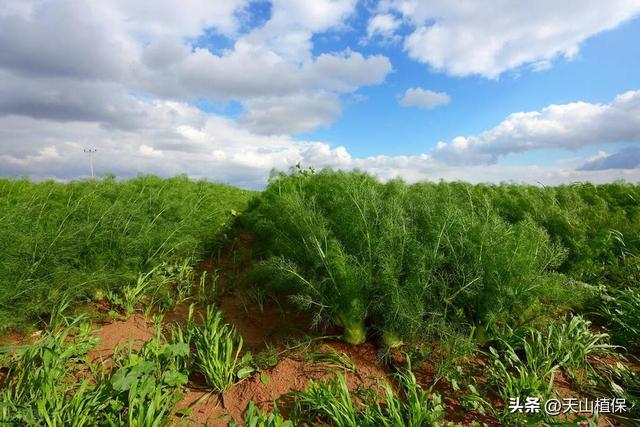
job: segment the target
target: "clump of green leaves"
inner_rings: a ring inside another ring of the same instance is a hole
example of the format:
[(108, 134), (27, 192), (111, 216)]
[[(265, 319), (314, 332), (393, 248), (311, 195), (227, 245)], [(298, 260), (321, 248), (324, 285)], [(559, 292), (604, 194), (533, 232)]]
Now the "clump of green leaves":
[(503, 343), (503, 350), (499, 353), (495, 348), (491, 347), (490, 352), (492, 364), (489, 370), (490, 376), (503, 400), (518, 397), (524, 398), (532, 396), (543, 397), (548, 397), (552, 390), (553, 376), (560, 366), (555, 357), (551, 343), (540, 334), (532, 331), (522, 342), (522, 351), (523, 355), (519, 355), (517, 350), (507, 343)]
[(0, 407), (0, 423), (17, 424), (35, 424), (46, 423), (50, 425), (93, 425), (96, 412), (104, 410), (105, 402), (102, 396), (105, 386), (94, 387), (87, 378), (77, 383), (74, 375), (80, 363), (84, 361), (86, 353), (98, 342), (90, 336), (91, 331), (77, 318), (64, 328), (48, 331), (34, 344), (19, 348), (11, 357), (10, 368), (0, 392), (0, 399), (3, 403)]
[[(117, 290), (109, 290), (105, 295), (112, 308), (118, 309), (127, 317), (131, 315), (141, 303), (146, 302), (148, 306), (159, 307), (161, 312), (171, 309), (193, 297), (192, 293), (195, 282), (195, 270), (193, 266), (194, 260), (190, 257), (180, 261), (163, 261), (147, 272), (138, 274), (135, 281)], [(202, 273), (200, 280), (201, 291), (198, 296), (201, 300), (206, 297), (210, 297), (211, 290), (206, 290), (206, 273)]]
[(327, 346), (327, 348), (323, 348), (317, 351), (313, 351), (306, 354), (306, 359), (314, 364), (319, 370), (326, 371), (332, 371), (339, 370), (345, 372), (355, 372), (355, 366), (351, 359), (345, 354), (336, 350), (331, 347)]
[(640, 371), (630, 369), (618, 360), (615, 366), (606, 366), (600, 369), (599, 375), (594, 376), (596, 384), (591, 391), (594, 395), (601, 396), (619, 398), (625, 399), (629, 410), (624, 414), (618, 414), (621, 418), (633, 423), (634, 420), (640, 419)]
[(581, 316), (577, 315), (558, 320), (550, 324), (547, 333), (551, 340), (551, 344), (554, 349), (556, 358), (563, 367), (572, 370), (590, 368), (592, 362), (589, 358), (596, 357), (608, 356), (614, 354), (615, 346), (609, 345), (609, 335), (605, 333), (595, 333), (591, 331), (591, 322)]
[(104, 414), (109, 425), (115, 426), (119, 425), (140, 426), (155, 426), (168, 424), (170, 412), (181, 397), (181, 393), (176, 393), (176, 388), (186, 383), (186, 375), (172, 370), (163, 372), (151, 361), (134, 358), (127, 365), (123, 366), (110, 378), (109, 382), (113, 393), (116, 397), (109, 401), (110, 410)]
[(221, 312), (211, 306), (207, 307), (205, 314), (201, 318), (201, 323), (197, 323), (192, 319), (193, 305), (190, 311), (188, 330), (189, 340), (194, 349), (194, 359), (195, 369), (202, 373), (208, 385), (218, 392), (224, 392), (239, 381), (248, 377), (254, 370), (251, 364), (251, 353), (246, 353), (242, 356), (243, 339), (233, 327), (224, 323)]
[(20, 347), (10, 356), (7, 364), (11, 367), (1, 386), (0, 423), (13, 425), (86, 426), (106, 425), (119, 426), (161, 426), (169, 423), (175, 405), (181, 397), (180, 391), (187, 381), (189, 358), (189, 347), (183, 342), (167, 342), (160, 333), (153, 339), (143, 344), (140, 350), (118, 349), (113, 358), (113, 366), (92, 365), (86, 354), (98, 342), (81, 316), (75, 319), (59, 319), (52, 321), (53, 329), (46, 331), (38, 341), (31, 345)]
[(155, 270), (153, 269), (145, 274), (140, 273), (135, 282), (122, 288), (121, 293), (121, 300), (114, 300), (117, 301), (121, 301), (121, 307), (123, 310), (126, 317), (130, 316), (134, 312), (137, 305), (144, 299), (147, 294), (149, 289), (153, 284), (151, 278)]
[(299, 420), (307, 420), (313, 423), (316, 419), (328, 422), (332, 425), (339, 427), (353, 427), (365, 424), (357, 403), (352, 399), (351, 394), (348, 388), (345, 377), (339, 372), (334, 379), (327, 380), (309, 381), (306, 390), (302, 392), (295, 392), (291, 394), (295, 400), (295, 408), (294, 419)]
[[(509, 334), (498, 338), (499, 352), (495, 347), (490, 348), (490, 363), (487, 372), (498, 395), (506, 402), (511, 398), (525, 398), (535, 396), (544, 399), (551, 397), (554, 376), (561, 368), (571, 373), (581, 370), (588, 370), (595, 373), (592, 363), (594, 358), (613, 354), (614, 347), (608, 343), (608, 335), (590, 332), (590, 322), (579, 316), (563, 318), (551, 323), (544, 332), (531, 328), (511, 330)], [(505, 410), (502, 416), (509, 418), (511, 415)]]
[[(267, 413), (263, 411), (252, 401), (250, 401), (243, 415), (244, 426), (249, 427), (292, 427), (294, 426), (293, 422), (284, 418), (279, 412), (277, 406), (274, 411)], [(231, 424), (235, 426), (235, 423)]]
[(383, 383), (384, 395), (382, 400), (376, 400), (376, 404), (371, 414), (373, 425), (407, 427), (437, 426), (444, 417), (445, 412), (443, 402), (440, 395), (424, 389), (419, 385), (411, 369), (411, 363), (408, 359), (408, 368), (399, 371), (396, 375), (403, 394), (403, 398), (398, 397), (388, 383)]
[(376, 389), (357, 389), (352, 392), (348, 388), (346, 379), (341, 372), (334, 377), (315, 381), (310, 381), (305, 391), (290, 393), (294, 400), (294, 411), (291, 417), (299, 424), (313, 424), (320, 422), (343, 427), (370, 426), (399, 426), (412, 427), (435, 426), (444, 418), (444, 406), (439, 395), (424, 389), (418, 384), (409, 361), (408, 368), (396, 373), (400, 390), (399, 396), (387, 382), (381, 382), (382, 394)]

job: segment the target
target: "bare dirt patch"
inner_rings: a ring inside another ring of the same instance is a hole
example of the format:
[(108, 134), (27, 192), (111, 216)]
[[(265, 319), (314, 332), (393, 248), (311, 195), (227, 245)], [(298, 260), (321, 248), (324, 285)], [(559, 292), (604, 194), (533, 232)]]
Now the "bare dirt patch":
[(286, 358), (273, 368), (264, 372), (269, 379), (265, 384), (262, 380), (260, 374), (256, 374), (235, 386), (221, 395), (204, 391), (193, 390), (186, 394), (178, 405), (178, 408), (191, 407), (191, 413), (184, 421), (197, 425), (218, 426), (226, 426), (232, 420), (242, 422), (242, 416), (248, 403), (252, 401), (264, 409), (271, 409), (275, 400), (293, 390), (303, 390), (313, 373), (304, 362)]
[(208, 391), (198, 390), (191, 390), (184, 395), (182, 399), (176, 406), (176, 410), (181, 410), (190, 409), (190, 413), (182, 418), (176, 420), (177, 426), (199, 426), (226, 427), (232, 419), (223, 406), (221, 399), (217, 394)]
[[(595, 401), (596, 397), (585, 392), (581, 392), (578, 388), (565, 372), (559, 370), (554, 377), (554, 390), (559, 400), (573, 398), (579, 401), (586, 400), (591, 401)], [(598, 427), (613, 426), (623, 426), (624, 424), (617, 419), (604, 415), (600, 415), (598, 422)], [(577, 416), (571, 413), (557, 418), (569, 422), (576, 422)], [(585, 421), (580, 425), (588, 425)]]
[(284, 394), (294, 390), (303, 390), (306, 386), (312, 374), (308, 369), (304, 362), (294, 360), (286, 358), (270, 371), (265, 373), (269, 379), (267, 384), (262, 382), (259, 375), (255, 375), (234, 387), (223, 395), (222, 399), (225, 408), (232, 417), (238, 422), (242, 420), (242, 415), (249, 401), (253, 401), (259, 406), (264, 409), (269, 409), (273, 407), (272, 403)]
[(269, 346), (277, 346), (288, 340), (294, 340), (305, 336), (312, 332), (310, 317), (286, 303), (277, 304), (270, 300), (261, 306), (245, 292), (240, 291), (234, 295), (227, 294), (221, 298), (220, 308), (224, 315), (226, 321), (235, 327), (243, 339), (248, 350), (259, 351)]
[[(238, 384), (220, 396), (213, 394), (208, 395), (202, 391), (190, 391), (179, 404), (179, 408), (192, 407), (192, 413), (184, 420), (200, 425), (225, 425), (233, 419), (240, 424), (244, 412), (249, 402), (253, 401), (261, 408), (267, 410), (273, 409), (274, 402), (291, 391), (301, 391), (305, 389), (309, 381), (319, 379), (336, 373), (324, 370), (312, 362), (291, 357), (284, 357), (275, 367), (264, 372), (268, 379), (265, 383), (259, 373)], [(369, 388), (377, 388), (381, 380), (391, 382), (387, 373), (377, 359), (375, 347), (369, 343), (356, 347), (336, 341), (326, 344), (325, 350), (329, 346), (335, 350), (345, 353), (354, 362), (355, 372), (343, 372), (350, 390), (360, 387)]]
[(32, 341), (36, 336), (31, 336), (21, 333), (14, 331), (9, 331), (0, 337), (0, 347), (7, 347), (26, 344)]
[(116, 348), (131, 345), (133, 349), (139, 349), (145, 341), (153, 339), (155, 335), (153, 327), (148, 323), (142, 315), (138, 314), (134, 314), (129, 319), (114, 321), (103, 326), (97, 331), (95, 335), (100, 338), (100, 342), (88, 354), (90, 361), (94, 362), (102, 360), (107, 361), (112, 357)]
[[(355, 346), (349, 344), (342, 341), (332, 340), (325, 343), (336, 351), (343, 353), (352, 361), (356, 369), (355, 376), (347, 377), (347, 383), (351, 389), (358, 387), (378, 388), (378, 382), (381, 380), (393, 385), (394, 383), (387, 370), (383, 365), (380, 360), (376, 346), (368, 342), (361, 345)], [(324, 349), (320, 348), (321, 352)]]

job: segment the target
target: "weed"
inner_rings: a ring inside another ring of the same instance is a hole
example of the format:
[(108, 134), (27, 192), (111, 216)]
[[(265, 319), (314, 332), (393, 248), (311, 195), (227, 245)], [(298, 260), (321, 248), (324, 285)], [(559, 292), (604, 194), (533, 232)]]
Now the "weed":
[(410, 359), (407, 359), (408, 363), (407, 368), (400, 371), (396, 374), (404, 398), (399, 398), (393, 391), (388, 383), (383, 383), (384, 397), (381, 403), (377, 402), (370, 416), (373, 420), (372, 425), (406, 427), (423, 427), (439, 425), (444, 416), (444, 405), (439, 394), (431, 394), (431, 390), (425, 390), (417, 383), (416, 378), (411, 369)]
[[(608, 344), (606, 334), (594, 334), (589, 330), (590, 322), (578, 315), (558, 320), (550, 324), (545, 333), (529, 328), (521, 333), (513, 330), (507, 338), (499, 337), (498, 342), (502, 351), (490, 347), (491, 364), (488, 368), (488, 374), (499, 396), (506, 402), (511, 398), (538, 397), (544, 399), (551, 397), (554, 375), (560, 369), (565, 367), (570, 373), (582, 369), (587, 369), (593, 374), (590, 357), (611, 355), (614, 347)], [(514, 415), (505, 411), (501, 416), (513, 422)]]
[(318, 381), (310, 380), (304, 392), (293, 392), (292, 395), (295, 400), (295, 412), (293, 416), (294, 420), (304, 419), (312, 421), (317, 418), (331, 423), (331, 425), (338, 427), (355, 427), (365, 425), (364, 421), (356, 404), (351, 397), (345, 377), (339, 372), (334, 379), (322, 381)]
[(453, 390), (458, 390), (460, 384), (465, 376), (461, 363), (465, 357), (472, 355), (476, 352), (477, 346), (475, 342), (472, 338), (472, 334), (465, 335), (458, 331), (443, 331), (442, 336), (437, 345), (437, 352), (431, 357), (435, 359), (435, 368), (436, 378), (444, 378), (452, 385)]
[(136, 306), (141, 302), (148, 290), (148, 288), (154, 283), (150, 280), (155, 270), (154, 269), (144, 274), (139, 274), (135, 283), (124, 287), (122, 290), (122, 307), (126, 317), (130, 316), (134, 311)]
[(195, 262), (194, 258), (189, 257), (182, 260), (178, 260), (164, 261), (155, 268), (151, 276), (151, 280), (154, 284), (155, 289), (154, 293), (156, 297), (165, 309), (171, 309), (189, 300), (192, 296), (192, 292), (195, 281), (195, 271), (193, 265)]
[(382, 395), (375, 389), (349, 391), (345, 377), (340, 372), (333, 378), (316, 381), (310, 381), (305, 391), (290, 393), (294, 400), (294, 411), (291, 417), (298, 423), (315, 424), (318, 420), (336, 426), (401, 426), (412, 427), (435, 426), (444, 418), (444, 407), (440, 396), (422, 388), (417, 382), (409, 362), (407, 367), (396, 374), (402, 395), (400, 398), (386, 381), (380, 384), (383, 391)]
[(514, 347), (505, 341), (501, 342), (502, 351), (500, 353), (491, 346), (489, 355), (492, 362), (488, 369), (488, 373), (501, 398), (506, 402), (510, 398), (525, 398), (534, 396), (542, 398), (550, 397), (552, 389), (554, 375), (563, 363), (570, 357), (566, 354), (561, 361), (557, 360), (550, 335), (545, 336), (537, 331), (531, 329), (523, 339), (518, 343), (520, 348)]
[[(274, 411), (270, 413), (266, 413), (260, 410), (256, 404), (252, 401), (250, 401), (243, 415), (244, 426), (249, 427), (293, 427), (294, 425), (292, 421), (286, 419), (281, 415), (276, 407)], [(235, 423), (231, 424), (235, 426)]]
[(174, 387), (186, 384), (186, 376), (174, 371), (167, 371), (162, 374), (161, 381), (157, 379), (161, 372), (153, 362), (137, 357), (130, 357), (130, 363), (118, 369), (116, 373), (110, 378), (110, 384), (114, 394), (118, 397), (110, 401), (111, 411), (105, 414), (108, 425), (117, 426), (125, 424), (131, 426), (155, 426), (168, 424), (168, 415), (180, 398), (180, 394), (174, 391)]
[(624, 414), (618, 414), (624, 419), (630, 421), (640, 419), (640, 372), (629, 369), (625, 365), (618, 361), (615, 366), (608, 366), (601, 369), (601, 375), (595, 376), (595, 386), (590, 389), (594, 395), (624, 399), (628, 407), (628, 411)]
[(275, 367), (278, 363), (278, 352), (276, 348), (267, 345), (266, 349), (257, 353), (253, 357), (253, 361), (256, 367), (260, 370), (268, 369)]
[(330, 347), (328, 347), (318, 351), (309, 352), (306, 356), (308, 361), (312, 362), (317, 367), (321, 370), (328, 371), (334, 371), (338, 370), (344, 372), (355, 372), (355, 365), (347, 355)]
[(202, 272), (199, 279), (198, 294), (198, 301), (203, 304), (212, 303), (216, 294), (217, 283), (219, 276), (217, 270), (213, 270), (210, 276), (209, 283), (207, 285), (207, 278), (208, 276), (206, 271)]
[(23, 424), (43, 424), (51, 426), (72, 425), (93, 425), (96, 413), (104, 409), (104, 402), (101, 396), (101, 387), (96, 391), (86, 378), (76, 384), (75, 372), (89, 350), (98, 342), (91, 337), (89, 329), (80, 325), (83, 318), (77, 318), (66, 322), (66, 328), (45, 332), (38, 342), (32, 345), (20, 348), (11, 357), (10, 368), (3, 388), (0, 394), (3, 404), (0, 408), (0, 422)]
[(556, 321), (549, 325), (547, 333), (550, 336), (555, 353), (555, 357), (562, 365), (562, 366), (571, 370), (591, 367), (589, 358), (597, 356), (612, 356), (616, 347), (608, 344), (609, 335), (605, 333), (594, 333), (590, 331), (591, 322), (578, 315)]
[(202, 323), (198, 324), (191, 319), (188, 326), (189, 341), (195, 348), (194, 356), (196, 369), (204, 375), (208, 385), (218, 392), (224, 392), (239, 381), (247, 377), (253, 370), (250, 365), (252, 355), (248, 353), (241, 357), (243, 341), (234, 328), (224, 323), (221, 312), (209, 306), (201, 319)]

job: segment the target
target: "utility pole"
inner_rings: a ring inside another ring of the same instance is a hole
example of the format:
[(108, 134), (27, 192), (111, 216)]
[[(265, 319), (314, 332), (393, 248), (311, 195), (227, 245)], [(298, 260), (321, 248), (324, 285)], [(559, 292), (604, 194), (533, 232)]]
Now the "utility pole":
[(91, 178), (93, 179), (94, 177), (94, 170), (93, 163), (94, 155), (97, 151), (97, 149), (93, 149), (89, 148), (91, 149), (85, 149), (83, 150), (84, 152), (89, 154), (89, 161)]

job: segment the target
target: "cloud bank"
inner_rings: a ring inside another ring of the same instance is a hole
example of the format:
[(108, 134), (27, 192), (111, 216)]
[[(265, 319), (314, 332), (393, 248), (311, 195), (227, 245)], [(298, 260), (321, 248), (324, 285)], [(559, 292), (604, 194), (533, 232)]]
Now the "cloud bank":
[(584, 164), (578, 168), (578, 170), (585, 171), (598, 171), (614, 169), (634, 169), (640, 167), (640, 147), (631, 146), (624, 148), (613, 154), (608, 154), (605, 152), (601, 152), (597, 155), (591, 158)]
[[(357, 97), (362, 87), (383, 84), (394, 69), (388, 56), (349, 49), (319, 52), (315, 50), (316, 36), (350, 31), (358, 9), (356, 0), (271, 0), (268, 14), (258, 15), (249, 0), (200, 0), (170, 1), (116, 0), (105, 2), (79, 2), (71, 0), (0, 0), (0, 176), (67, 179), (87, 176), (88, 168), (83, 148), (97, 148), (96, 172), (128, 177), (144, 172), (168, 176), (182, 173), (250, 188), (262, 188), (273, 168), (283, 170), (295, 164), (366, 170), (386, 179), (400, 176), (410, 181), (425, 179), (463, 179), (471, 182), (513, 180), (554, 184), (576, 180), (608, 181), (615, 177), (640, 180), (635, 147), (590, 159), (578, 158), (544, 166), (515, 166), (495, 164), (499, 159), (536, 149), (553, 148), (575, 149), (603, 144), (637, 144), (640, 140), (640, 92), (626, 92), (606, 104), (576, 103), (549, 106), (538, 111), (513, 113), (491, 130), (441, 143), (417, 155), (353, 157), (348, 148), (297, 136), (332, 124), (342, 115), (344, 98)], [(582, 39), (615, 26), (637, 13), (638, 2), (589, 3), (592, 7), (547, 2), (531, 11), (522, 10), (507, 2), (479, 9), (475, 2), (431, 2), (382, 0), (366, 23), (365, 36), (386, 43), (401, 41), (409, 57), (449, 74), (493, 76), (528, 63), (539, 68), (558, 57), (575, 55)], [(450, 102), (449, 95), (417, 87), (406, 91), (400, 104), (429, 109)], [(499, 7), (504, 10), (493, 28), (484, 27), (482, 16)], [(571, 9), (576, 13), (568, 26), (565, 18)], [(196, 107), (201, 101), (212, 107), (205, 110)], [(410, 31), (406, 37), (398, 34), (404, 28)]]
[(582, 42), (595, 34), (611, 29), (640, 14), (640, 2), (633, 0), (612, 0), (604, 2), (599, 0), (540, 0), (533, 2), (524, 2), (504, 0), (468, 1), (433, 0), (381, 0), (377, 8), (381, 15), (398, 14), (413, 30), (404, 40), (404, 48), (410, 57), (437, 70), (456, 76), (479, 75), (490, 78), (496, 78), (505, 71), (526, 65), (538, 70), (550, 67), (551, 62), (561, 57), (571, 58), (577, 55)]
[(513, 113), (495, 127), (478, 135), (466, 137), (460, 136), (447, 143), (439, 142), (433, 153), (434, 158), (449, 164), (493, 164), (501, 157), (511, 154), (546, 148), (556, 148), (575, 149), (613, 143), (640, 143), (640, 91), (629, 91), (614, 98), (609, 104), (595, 104), (584, 102), (577, 102), (560, 105), (550, 105), (539, 111)]
[[(139, 100), (130, 104), (128, 122), (111, 121), (108, 112), (96, 111), (95, 117), (105, 116), (102, 123), (92, 120), (69, 122), (23, 116), (0, 116), (0, 140), (7, 142), (0, 155), (1, 175), (18, 176), (27, 174), (37, 179), (50, 178), (65, 179), (87, 175), (87, 159), (81, 149), (88, 146), (97, 147), (96, 170), (127, 177), (142, 173), (153, 173), (168, 176), (185, 172), (194, 177), (228, 182), (248, 188), (262, 188), (272, 169), (284, 170), (299, 162), (305, 165), (366, 170), (384, 179), (401, 177), (409, 181), (446, 179), (476, 182), (492, 182), (509, 181), (551, 184), (587, 180), (595, 182), (612, 181), (611, 169), (618, 169), (615, 177), (635, 181), (640, 180), (638, 148), (634, 146), (613, 155), (604, 155), (588, 161), (578, 157), (545, 166), (494, 164), (497, 158), (508, 154), (552, 147), (581, 148), (603, 143), (640, 143), (640, 123), (636, 109), (640, 92), (629, 92), (618, 96), (608, 104), (579, 103), (549, 106), (538, 112), (514, 113), (494, 128), (476, 136), (458, 137), (424, 154), (409, 156), (374, 156), (362, 158), (353, 157), (345, 147), (333, 147), (325, 142), (296, 140), (286, 135), (256, 134), (234, 120), (205, 113), (196, 108), (177, 101)], [(604, 125), (607, 129), (598, 131)]]

